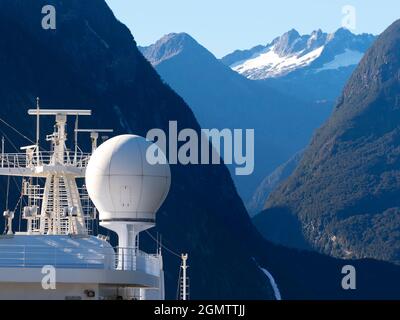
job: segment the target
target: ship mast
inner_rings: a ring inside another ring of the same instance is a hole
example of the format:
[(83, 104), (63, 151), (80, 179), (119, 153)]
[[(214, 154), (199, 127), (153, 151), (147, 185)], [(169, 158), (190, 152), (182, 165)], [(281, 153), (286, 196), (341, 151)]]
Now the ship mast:
[(37, 96), (36, 103), (37, 101), (36, 106), (36, 153), (37, 163), (39, 163), (39, 149), (40, 131), (40, 98), (38, 97)]
[[(66, 126), (68, 116), (91, 116), (91, 110), (62, 109), (40, 109), (38, 98), (36, 108), (28, 110), (28, 114), (36, 117), (36, 144), (20, 148), (26, 153), (7, 154), (2, 152), (1, 160), (0, 175), (43, 178), (46, 180), (43, 188), (24, 180), (23, 193), (29, 198), (28, 205), (23, 210), (23, 218), (28, 221), (28, 234), (37, 234), (60, 235), (65, 234), (86, 235), (88, 231), (85, 221), (85, 216), (81, 201), (81, 196), (75, 179), (84, 177), (87, 163), (91, 154), (78, 153), (77, 147), (72, 158), (66, 146), (67, 137)], [(51, 143), (51, 151), (39, 151), (40, 129), (40, 116), (55, 116), (54, 132), (46, 137), (46, 141)]]

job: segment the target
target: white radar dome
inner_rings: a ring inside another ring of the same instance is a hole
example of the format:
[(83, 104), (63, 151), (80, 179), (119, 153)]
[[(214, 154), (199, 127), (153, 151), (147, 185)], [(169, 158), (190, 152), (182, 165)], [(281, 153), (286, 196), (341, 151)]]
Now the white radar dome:
[(108, 222), (154, 222), (156, 212), (164, 201), (170, 188), (171, 176), (169, 166), (162, 151), (158, 148), (158, 159), (164, 158), (166, 164), (150, 164), (146, 159), (146, 151), (153, 143), (140, 136), (132, 135), (121, 135), (109, 139), (98, 147), (91, 157), (86, 170), (86, 188), (91, 199), (99, 212), (99, 220)]

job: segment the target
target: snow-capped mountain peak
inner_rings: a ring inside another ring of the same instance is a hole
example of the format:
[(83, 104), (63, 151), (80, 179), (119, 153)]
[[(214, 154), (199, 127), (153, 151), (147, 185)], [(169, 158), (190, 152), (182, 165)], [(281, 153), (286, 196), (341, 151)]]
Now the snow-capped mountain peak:
[(249, 50), (237, 51), (222, 58), (222, 62), (229, 66), (235, 71), (253, 80), (281, 77), (300, 69), (311, 66), (315, 67), (315, 72), (358, 64), (366, 50), (372, 43), (374, 36), (365, 34), (359, 35), (355, 35), (346, 29), (342, 28), (331, 34), (324, 33), (321, 29), (314, 31), (309, 35), (300, 35), (296, 30), (292, 29), (281, 36), (276, 38), (269, 44), (265, 46), (258, 46)]

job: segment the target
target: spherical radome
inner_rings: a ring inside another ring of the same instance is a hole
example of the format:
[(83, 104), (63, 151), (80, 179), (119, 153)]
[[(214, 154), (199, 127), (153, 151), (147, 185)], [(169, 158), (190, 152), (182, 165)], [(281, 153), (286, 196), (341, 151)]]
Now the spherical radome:
[[(91, 157), (86, 170), (86, 188), (91, 199), (98, 210), (100, 221), (135, 221), (154, 222), (155, 214), (165, 199), (170, 188), (171, 176), (168, 163), (151, 165), (146, 159), (146, 150), (153, 143), (140, 136), (132, 135), (120, 135), (106, 141), (97, 148)], [(165, 155), (159, 150), (161, 156), (165, 159)]]

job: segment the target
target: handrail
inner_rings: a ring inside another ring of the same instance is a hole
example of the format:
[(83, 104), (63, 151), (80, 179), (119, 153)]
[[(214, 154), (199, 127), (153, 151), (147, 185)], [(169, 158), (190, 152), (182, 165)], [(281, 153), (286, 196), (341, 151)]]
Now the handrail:
[(40, 267), (46, 265), (51, 265), (57, 268), (69, 268), (100, 269), (134, 271), (142, 271), (157, 275), (159, 271), (160, 258), (158, 254), (149, 254), (142, 251), (137, 248), (127, 247), (88, 246), (88, 247), (61, 246), (27, 245), (12, 244), (10, 245), (0, 244), (0, 269), (14, 267), (27, 268)]
[[(52, 161), (54, 153), (49, 151), (40, 151), (39, 154), (39, 162), (36, 154), (31, 156), (26, 153), (8, 153), (0, 154), (0, 168), (31, 168), (37, 166), (50, 165)], [(63, 163), (66, 165), (72, 165), (77, 167), (82, 168), (86, 167), (90, 158), (91, 154), (89, 153), (78, 153), (76, 156), (68, 153), (66, 153), (63, 158)]]

